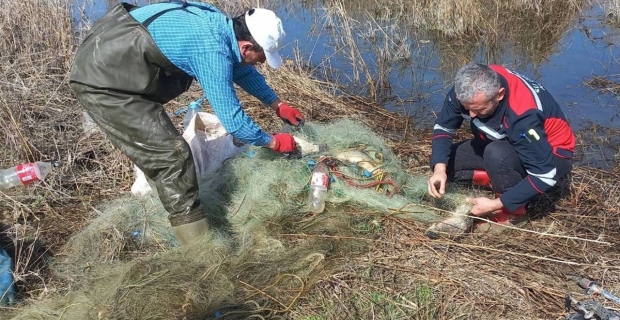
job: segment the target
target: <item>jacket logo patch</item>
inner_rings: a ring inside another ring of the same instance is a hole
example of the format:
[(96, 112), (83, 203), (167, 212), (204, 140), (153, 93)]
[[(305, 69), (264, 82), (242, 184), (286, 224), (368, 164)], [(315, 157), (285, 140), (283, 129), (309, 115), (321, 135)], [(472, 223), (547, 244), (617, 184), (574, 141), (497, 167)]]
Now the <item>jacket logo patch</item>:
[(533, 129), (529, 129), (528, 132), (529, 135), (534, 139), (538, 141), (539, 139), (540, 141), (540, 137), (537, 132)]

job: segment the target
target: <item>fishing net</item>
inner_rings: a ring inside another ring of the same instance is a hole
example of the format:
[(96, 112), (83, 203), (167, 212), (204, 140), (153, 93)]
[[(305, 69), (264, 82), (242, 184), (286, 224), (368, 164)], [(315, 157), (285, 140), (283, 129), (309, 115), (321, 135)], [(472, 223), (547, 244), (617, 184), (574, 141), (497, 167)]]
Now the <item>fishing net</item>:
[[(236, 157), (226, 160), (218, 170), (200, 177), (200, 197), (208, 217), (210, 232), (196, 244), (186, 248), (179, 248), (171, 232), (166, 213), (154, 192), (142, 197), (127, 197), (109, 203), (94, 212), (95, 216), (90, 224), (70, 240), (62, 254), (58, 255), (52, 267), (58, 278), (65, 282), (68, 293), (23, 307), (14, 312), (13, 319), (171, 319), (246, 318), (251, 315), (263, 317), (285, 314), (313, 283), (329, 274), (337, 260), (348, 255), (367, 251), (369, 245), (362, 238), (371, 237), (381, 230), (381, 216), (397, 215), (421, 222), (423, 226), (442, 218), (442, 214), (425, 201), (427, 176), (408, 175), (383, 140), (362, 124), (351, 120), (342, 120), (329, 124), (308, 124), (292, 134), (320, 148), (318, 152), (285, 158), (265, 148), (248, 147)], [(309, 177), (317, 162), (327, 163), (331, 175), (325, 211), (317, 214), (306, 210)], [(445, 209), (452, 210), (462, 198), (455, 194), (444, 199)]]

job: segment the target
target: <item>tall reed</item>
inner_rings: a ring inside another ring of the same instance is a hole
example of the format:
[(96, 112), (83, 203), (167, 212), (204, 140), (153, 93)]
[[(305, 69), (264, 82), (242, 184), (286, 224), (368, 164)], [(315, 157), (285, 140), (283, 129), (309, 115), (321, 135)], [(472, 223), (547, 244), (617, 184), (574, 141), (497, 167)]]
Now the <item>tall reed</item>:
[[(323, 8), (322, 27), (317, 29), (330, 37), (329, 44), (334, 46), (335, 53), (325, 60), (334, 60), (338, 54), (348, 62), (349, 66), (344, 68), (344, 77), (355, 86), (366, 87), (366, 95), (376, 102), (381, 102), (381, 98), (389, 97), (393, 79), (399, 77), (403, 70), (409, 70), (415, 80), (406, 86), (415, 87), (428, 81), (417, 74), (437, 68), (444, 79), (450, 79), (459, 67), (472, 60), (500, 63), (508, 63), (507, 58), (513, 58), (516, 64), (529, 63), (538, 64), (544, 61), (558, 49), (558, 43), (570, 28), (577, 15), (591, 0), (511, 0), (503, 1), (481, 0), (438, 0), (434, 1), (414, 0), (410, 1), (400, 0), (311, 0), (302, 2), (309, 11), (319, 7)], [(333, 62), (323, 61), (326, 66)]]
[[(0, 96), (0, 130), (5, 137), (4, 159), (11, 163), (21, 160), (37, 160), (40, 156), (40, 151), (31, 141), (32, 132), (29, 127), (36, 124), (36, 120), (26, 115), (26, 111), (36, 107), (28, 103), (40, 93), (37, 89), (44, 87), (41, 83), (55, 82), (54, 88), (59, 88), (69, 66), (74, 45), (73, 31), (69, 6), (70, 0), (26, 1), (22, 0), (4, 0), (0, 9), (0, 80), (0, 92), (4, 93)], [(43, 106), (36, 102), (42, 109), (55, 99), (56, 90), (46, 97)]]

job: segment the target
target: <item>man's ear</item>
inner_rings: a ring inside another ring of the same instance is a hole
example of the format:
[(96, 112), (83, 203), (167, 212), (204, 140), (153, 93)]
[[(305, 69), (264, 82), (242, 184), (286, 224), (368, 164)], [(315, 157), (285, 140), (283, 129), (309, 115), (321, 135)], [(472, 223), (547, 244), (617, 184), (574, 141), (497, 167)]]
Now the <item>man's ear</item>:
[(498, 89), (497, 100), (500, 101), (504, 98), (505, 94), (505, 89), (504, 87), (500, 87), (499, 91)]
[(244, 43), (240, 44), (240, 50), (242, 54), (244, 54), (249, 50), (251, 50), (252, 45), (246, 42), (247, 43)]
[(245, 56), (246, 52), (251, 51), (255, 48), (254, 47), (252, 43), (248, 41), (239, 41), (239, 46), (240, 52), (242, 56)]

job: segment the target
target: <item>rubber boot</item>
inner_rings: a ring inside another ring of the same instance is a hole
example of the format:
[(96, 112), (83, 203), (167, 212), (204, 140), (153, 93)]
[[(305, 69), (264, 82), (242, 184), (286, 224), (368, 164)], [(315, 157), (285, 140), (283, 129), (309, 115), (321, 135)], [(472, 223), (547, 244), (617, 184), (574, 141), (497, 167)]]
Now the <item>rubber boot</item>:
[(484, 170), (473, 170), (473, 173), (472, 184), (476, 186), (486, 187), (487, 188), (492, 188), (491, 182), (489, 177), (486, 171)]
[(527, 214), (525, 205), (520, 207), (511, 213), (506, 208), (501, 208), (488, 218), (489, 222), (485, 221), (481, 221), (476, 224), (476, 232), (502, 232), (504, 226), (516, 226), (523, 222), (527, 219)]
[(202, 205), (196, 205), (188, 214), (175, 216), (170, 218), (173, 233), (182, 247), (188, 246), (198, 241), (208, 230), (208, 224), (203, 209)]
[(194, 243), (207, 232), (208, 228), (207, 220), (204, 217), (203, 219), (190, 223), (177, 226), (172, 228), (173, 232), (179, 243), (183, 247), (189, 246)]

